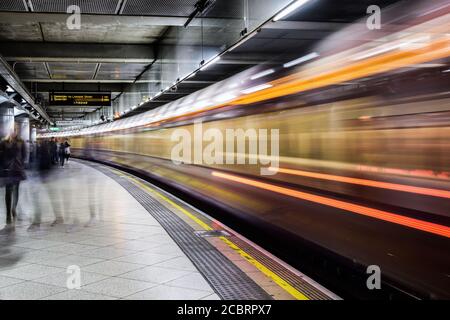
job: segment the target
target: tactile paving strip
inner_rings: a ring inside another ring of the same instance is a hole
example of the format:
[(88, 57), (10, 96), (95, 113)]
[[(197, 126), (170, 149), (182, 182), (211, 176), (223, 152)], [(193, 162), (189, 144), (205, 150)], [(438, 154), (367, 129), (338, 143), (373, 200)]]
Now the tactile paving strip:
[(327, 294), (312, 284), (290, 270), (275, 260), (271, 259), (261, 252), (250, 245), (244, 241), (235, 236), (232, 236), (228, 238), (231, 241), (258, 261), (273, 272), (279, 276), (293, 287), (305, 295), (312, 300), (329, 300), (334, 298), (327, 295)]
[(82, 162), (97, 169), (117, 182), (123, 187), (156, 219), (172, 238), (205, 278), (220, 297), (225, 300), (270, 300), (274, 299), (261, 288), (249, 277), (241, 270), (229, 260), (204, 238), (196, 236), (194, 229), (151, 196), (146, 192), (125, 178), (115, 174), (103, 166), (91, 163)]

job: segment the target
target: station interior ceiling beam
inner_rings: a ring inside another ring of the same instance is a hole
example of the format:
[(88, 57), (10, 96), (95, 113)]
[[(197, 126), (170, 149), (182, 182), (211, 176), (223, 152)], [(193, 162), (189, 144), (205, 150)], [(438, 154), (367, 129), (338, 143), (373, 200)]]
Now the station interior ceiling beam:
[(2, 54), (7, 61), (22, 62), (76, 62), (81, 63), (85, 62), (104, 63), (134, 63), (151, 64), (155, 59), (153, 45), (133, 44), (113, 44), (81, 43), (33, 42), (0, 42), (2, 49)]
[[(125, 15), (90, 14), (89, 14), (85, 12), (82, 16), (82, 24), (105, 25), (131, 25), (138, 26), (147, 25), (169, 27), (183, 27), (186, 21), (186, 17), (162, 16), (147, 16)], [(5, 23), (41, 23), (66, 24), (68, 18), (68, 14), (62, 13), (48, 13), (26, 12), (15, 12), (13, 16), (12, 14), (7, 12), (0, 12), (0, 20)], [(231, 25), (241, 21), (241, 19), (219, 18), (203, 18), (203, 22), (199, 19), (193, 20), (189, 27), (199, 27), (202, 25), (205, 27), (223, 27), (226, 23)]]

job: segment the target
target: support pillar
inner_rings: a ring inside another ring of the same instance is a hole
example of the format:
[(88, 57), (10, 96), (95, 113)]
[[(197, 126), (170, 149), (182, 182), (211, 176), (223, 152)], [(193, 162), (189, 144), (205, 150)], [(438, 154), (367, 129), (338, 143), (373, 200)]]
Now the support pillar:
[(25, 142), (30, 142), (30, 126), (29, 117), (27, 116), (22, 116), (15, 118), (15, 120), (17, 128), (17, 133), (18, 137), (22, 139)]
[(24, 141), (26, 148), (26, 156), (25, 163), (29, 163), (30, 155), (30, 123), (28, 115), (26, 116), (21, 115), (15, 119), (17, 136)]
[(14, 108), (12, 104), (8, 102), (3, 102), (5, 103), (0, 104), (0, 139), (3, 139), (13, 134), (14, 132)]

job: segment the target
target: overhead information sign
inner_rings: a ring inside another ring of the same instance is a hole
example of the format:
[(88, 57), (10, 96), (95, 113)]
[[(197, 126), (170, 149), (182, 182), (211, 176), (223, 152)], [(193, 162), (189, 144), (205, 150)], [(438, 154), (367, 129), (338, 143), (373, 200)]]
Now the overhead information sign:
[(111, 93), (84, 93), (62, 92), (54, 92), (50, 94), (49, 104), (52, 106), (94, 106), (92, 107), (111, 106)]
[(84, 125), (88, 125), (92, 124), (92, 121), (90, 120), (80, 120), (76, 119), (78, 120), (59, 120), (55, 122), (57, 126), (61, 127), (64, 126), (75, 126)]

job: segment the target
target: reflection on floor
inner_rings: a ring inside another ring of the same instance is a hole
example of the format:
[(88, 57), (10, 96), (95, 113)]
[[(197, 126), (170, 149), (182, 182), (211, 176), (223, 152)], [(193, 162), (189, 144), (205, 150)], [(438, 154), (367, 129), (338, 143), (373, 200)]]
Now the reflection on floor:
[[(29, 179), (22, 183), (18, 210), (19, 218), (14, 232), (4, 232), (0, 237), (0, 299), (190, 299), (219, 299), (207, 282), (154, 218), (125, 190), (111, 179), (94, 169), (71, 161), (66, 167), (55, 169), (46, 177), (29, 174)], [(73, 271), (80, 267), (81, 289), (68, 289), (75, 283)], [(0, 222), (5, 222), (4, 204), (0, 208)], [(31, 223), (40, 221), (40, 225)]]

